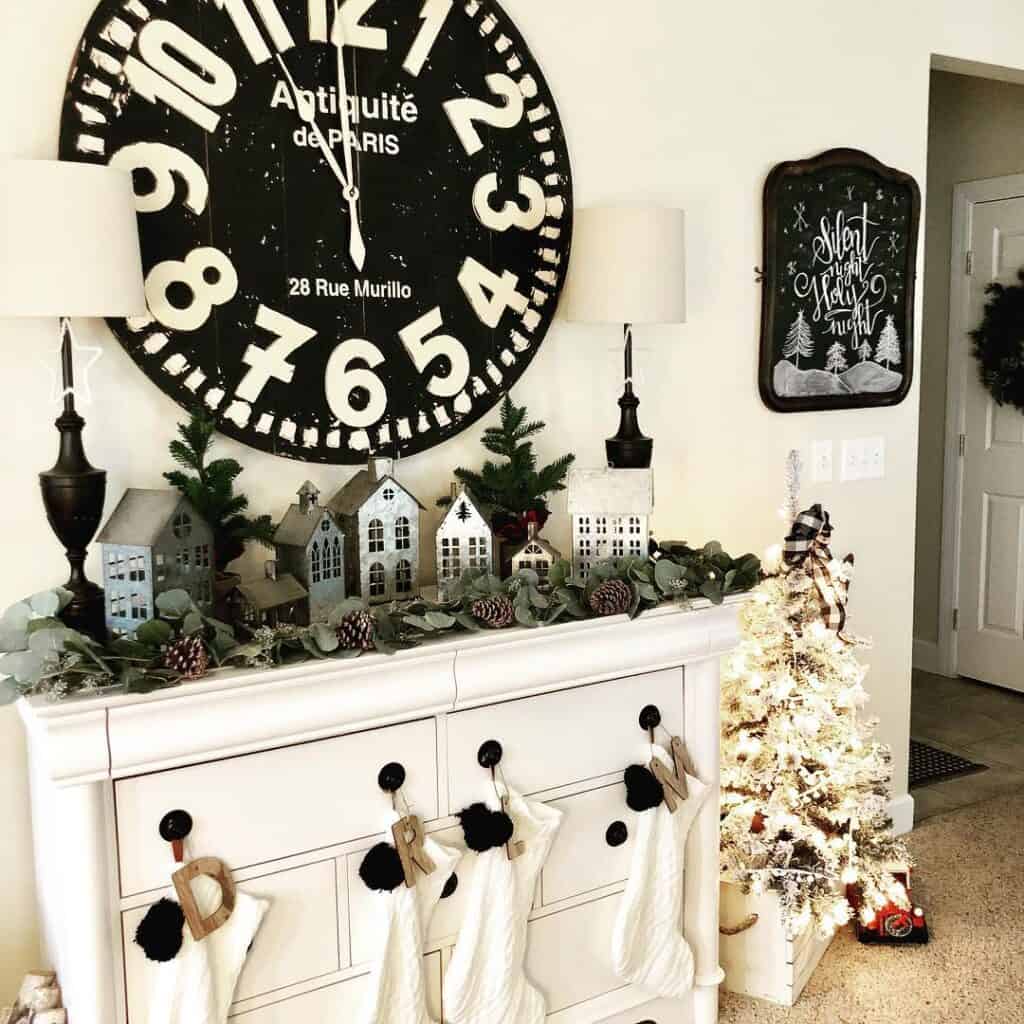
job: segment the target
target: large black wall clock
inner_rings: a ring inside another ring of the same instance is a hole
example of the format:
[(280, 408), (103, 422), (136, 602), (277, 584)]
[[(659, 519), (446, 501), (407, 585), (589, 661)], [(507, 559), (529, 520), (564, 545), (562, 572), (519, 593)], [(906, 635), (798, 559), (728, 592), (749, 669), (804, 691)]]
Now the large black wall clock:
[(150, 315), (138, 321), (112, 321), (113, 331), (145, 373), (182, 406), (208, 408), (225, 433), (265, 451), (310, 461), (358, 464), (372, 450), (407, 455), (430, 448), (483, 416), (524, 371), (551, 324), (567, 267), (572, 231), (572, 184), (568, 153), (553, 97), (521, 34), (494, 0), (343, 0), (269, 0), (102, 0), (87, 27), (67, 88), (61, 131), (61, 158), (113, 164), (134, 172)]

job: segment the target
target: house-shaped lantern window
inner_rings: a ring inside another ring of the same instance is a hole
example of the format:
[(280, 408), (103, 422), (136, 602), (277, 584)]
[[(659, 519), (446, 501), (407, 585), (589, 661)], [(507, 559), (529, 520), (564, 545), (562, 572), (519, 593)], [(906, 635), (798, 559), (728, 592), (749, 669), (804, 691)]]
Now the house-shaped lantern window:
[(653, 512), (653, 477), (650, 469), (574, 469), (569, 473), (568, 490), (568, 504), (572, 525), (572, 558), (574, 575), (586, 580), (594, 563), (611, 558), (647, 557), (651, 516)]
[(536, 573), (542, 582), (546, 581), (554, 564), (562, 558), (561, 553), (546, 541), (538, 535), (536, 523), (530, 523), (528, 529), (528, 536), (526, 542), (517, 549), (511, 556), (512, 571), (514, 575), (522, 570), (531, 570)]

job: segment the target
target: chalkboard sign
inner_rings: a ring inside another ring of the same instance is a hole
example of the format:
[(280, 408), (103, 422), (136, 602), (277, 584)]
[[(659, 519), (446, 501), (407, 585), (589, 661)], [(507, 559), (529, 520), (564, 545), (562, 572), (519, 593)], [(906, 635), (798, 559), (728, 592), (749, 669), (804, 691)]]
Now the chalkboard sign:
[(885, 166), (864, 152), (836, 148), (810, 160), (780, 163), (767, 179), (764, 196), (764, 286), (759, 389), (766, 404), (781, 413), (898, 404), (908, 395), (913, 369), (914, 292), (921, 193), (913, 177)]

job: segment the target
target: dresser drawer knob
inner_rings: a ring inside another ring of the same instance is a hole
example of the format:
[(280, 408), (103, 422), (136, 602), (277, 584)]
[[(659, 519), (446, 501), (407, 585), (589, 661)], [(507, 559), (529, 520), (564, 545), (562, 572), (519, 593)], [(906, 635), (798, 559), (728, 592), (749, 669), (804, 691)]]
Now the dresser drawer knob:
[(651, 732), (659, 726), (662, 720), (660, 711), (656, 705), (647, 705), (641, 711), (639, 717), (639, 725), (645, 731)]
[(179, 863), (184, 861), (183, 845), (184, 839), (189, 836), (193, 828), (193, 819), (187, 811), (178, 809), (167, 813), (161, 820), (159, 826), (159, 833), (162, 839), (171, 844), (175, 861)]
[(608, 845), (614, 848), (624, 845), (628, 838), (628, 829), (626, 825), (623, 821), (614, 821), (608, 828), (606, 832), (606, 841)]
[(503, 755), (503, 749), (501, 744), (495, 740), (488, 740), (481, 745), (478, 751), (478, 762), (480, 766), (486, 769), (494, 769), (501, 762)]
[(378, 776), (378, 786), (386, 792), (395, 793), (404, 785), (406, 778), (406, 771), (401, 763), (391, 762), (382, 767)]

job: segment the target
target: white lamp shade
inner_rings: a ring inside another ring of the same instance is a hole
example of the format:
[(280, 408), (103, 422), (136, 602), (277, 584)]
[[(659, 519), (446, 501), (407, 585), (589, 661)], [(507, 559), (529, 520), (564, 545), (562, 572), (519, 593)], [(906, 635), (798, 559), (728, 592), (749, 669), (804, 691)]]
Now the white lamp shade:
[(684, 323), (686, 311), (685, 294), (685, 249), (684, 216), (683, 210), (642, 206), (591, 207), (576, 211), (571, 265), (559, 313), (565, 320), (588, 323)]
[(146, 312), (134, 194), (130, 173), (103, 166), (68, 162), (8, 160), (0, 162), (0, 317), (43, 317), (136, 316)]

